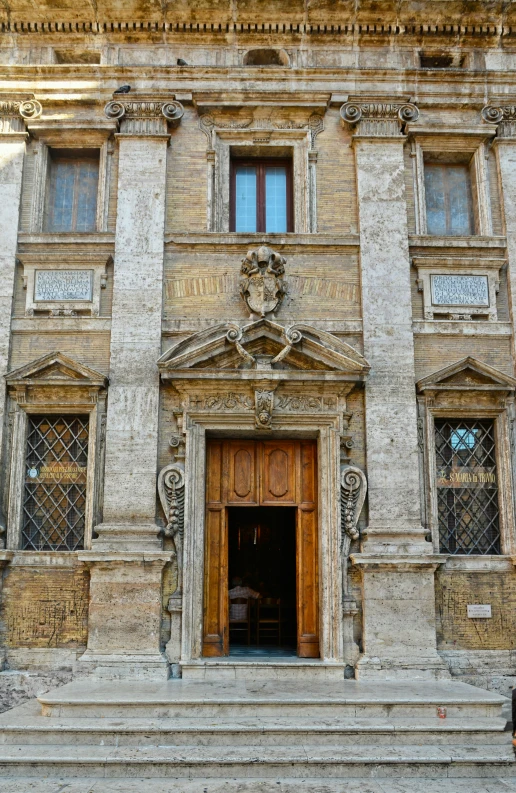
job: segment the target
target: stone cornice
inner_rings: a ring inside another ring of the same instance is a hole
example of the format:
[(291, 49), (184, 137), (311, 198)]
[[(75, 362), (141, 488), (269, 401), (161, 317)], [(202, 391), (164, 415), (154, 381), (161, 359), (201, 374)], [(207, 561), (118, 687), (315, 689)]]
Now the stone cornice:
[(141, 97), (127, 98), (117, 97), (106, 105), (104, 111), (107, 118), (118, 122), (121, 134), (149, 136), (147, 135), (166, 135), (169, 127), (177, 127), (184, 113), (184, 109), (181, 103), (173, 99), (161, 100), (154, 98)]
[(340, 112), (342, 123), (357, 127), (358, 137), (401, 137), (404, 133), (406, 124), (410, 122), (416, 122), (419, 117), (419, 110), (413, 103), (400, 101), (389, 101), (364, 98), (363, 100), (354, 98), (342, 105)]
[(33, 99), (15, 100), (10, 97), (2, 99), (0, 94), (0, 134), (24, 134), (26, 131), (25, 123), (29, 121), (38, 118), (42, 112), (42, 106), (38, 101)]

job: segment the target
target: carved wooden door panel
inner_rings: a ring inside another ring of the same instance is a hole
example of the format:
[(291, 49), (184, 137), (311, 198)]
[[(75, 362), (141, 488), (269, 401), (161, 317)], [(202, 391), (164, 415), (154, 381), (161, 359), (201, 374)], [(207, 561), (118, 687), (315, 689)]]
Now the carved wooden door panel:
[(264, 506), (287, 505), (296, 505), (296, 484), (295, 480), (296, 462), (296, 448), (300, 445), (295, 442), (283, 441), (267, 441), (260, 444), (262, 453), (261, 478), (261, 493), (260, 504)]
[(227, 510), (224, 501), (224, 485), (227, 480), (227, 472), (224, 468), (225, 445), (221, 440), (208, 443), (207, 452), (206, 479), (206, 532), (205, 555), (203, 655), (210, 657), (227, 655), (229, 646), (228, 623), (227, 572), (228, 561), (227, 542)]
[(223, 500), (230, 506), (258, 505), (258, 472), (259, 464), (258, 460), (259, 444), (254, 441), (243, 440), (241, 441), (227, 441), (223, 443), (224, 461), (224, 491)]
[(297, 443), (298, 461), (297, 471), (298, 489), (298, 506), (296, 524), (297, 602), (297, 653), (299, 657), (319, 657), (319, 605), (318, 560), (317, 501), (317, 482), (316, 443), (310, 441)]
[(260, 441), (212, 440), (207, 445), (206, 488), (206, 533), (205, 558), (203, 655), (208, 657), (227, 655), (229, 650), (228, 599), (228, 549), (227, 506), (297, 506), (296, 535), (298, 655), (302, 657), (319, 657), (318, 549), (317, 530), (317, 483), (316, 444), (312, 441)]

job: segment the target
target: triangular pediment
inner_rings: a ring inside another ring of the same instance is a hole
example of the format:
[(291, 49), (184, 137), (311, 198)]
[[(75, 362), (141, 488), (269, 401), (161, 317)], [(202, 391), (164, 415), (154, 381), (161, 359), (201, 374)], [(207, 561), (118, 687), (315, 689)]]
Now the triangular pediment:
[(417, 388), (419, 392), (431, 390), (501, 390), (506, 391), (516, 389), (516, 379), (472, 357), (467, 357), (422, 379), (417, 382)]
[(370, 366), (361, 354), (332, 334), (298, 323), (286, 328), (265, 318), (241, 327), (231, 323), (224, 323), (191, 335), (164, 353), (158, 361), (160, 372), (169, 374), (176, 371), (194, 370), (199, 373), (216, 370), (220, 372), (250, 369), (279, 371), (283, 370), (321, 372), (328, 371), (349, 373), (361, 378), (368, 372)]
[(5, 375), (6, 380), (9, 385), (33, 384), (78, 385), (103, 387), (107, 385), (107, 380), (106, 376), (58, 352), (52, 352)]

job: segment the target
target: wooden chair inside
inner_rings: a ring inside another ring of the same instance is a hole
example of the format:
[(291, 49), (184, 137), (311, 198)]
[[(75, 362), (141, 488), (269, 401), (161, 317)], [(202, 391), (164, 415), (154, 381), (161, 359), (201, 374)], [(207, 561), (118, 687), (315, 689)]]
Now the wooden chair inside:
[(230, 638), (232, 632), (236, 632), (245, 633), (247, 640), (247, 645), (250, 646), (251, 632), (250, 605), (250, 599), (243, 597), (229, 597), (229, 624)]
[(259, 646), (264, 637), (266, 641), (277, 640), (278, 647), (281, 644), (281, 628), (282, 624), (281, 605), (281, 599), (267, 597), (258, 599), (257, 610), (257, 645)]

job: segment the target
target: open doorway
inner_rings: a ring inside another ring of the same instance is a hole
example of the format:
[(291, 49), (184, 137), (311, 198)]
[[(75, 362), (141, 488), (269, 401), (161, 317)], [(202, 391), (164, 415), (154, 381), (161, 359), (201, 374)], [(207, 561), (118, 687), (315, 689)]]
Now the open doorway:
[(297, 639), (296, 600), (296, 507), (228, 507), (228, 516), (229, 646), (230, 655), (261, 656), (295, 656)]

